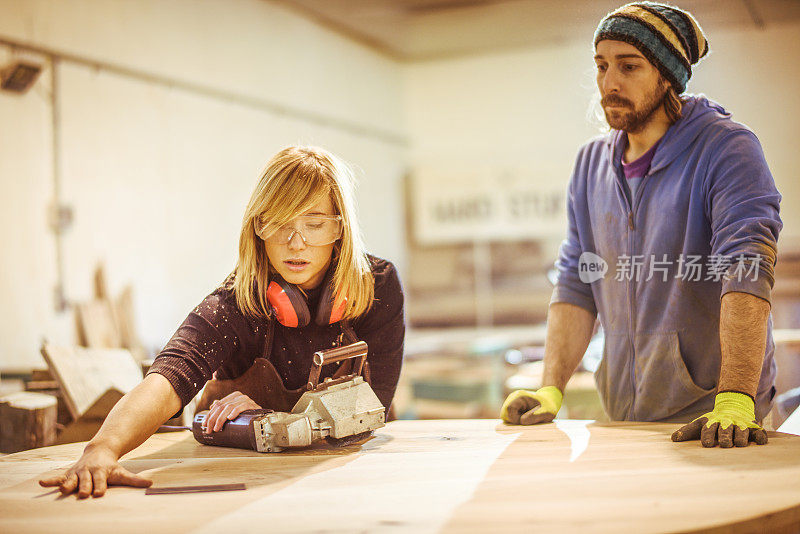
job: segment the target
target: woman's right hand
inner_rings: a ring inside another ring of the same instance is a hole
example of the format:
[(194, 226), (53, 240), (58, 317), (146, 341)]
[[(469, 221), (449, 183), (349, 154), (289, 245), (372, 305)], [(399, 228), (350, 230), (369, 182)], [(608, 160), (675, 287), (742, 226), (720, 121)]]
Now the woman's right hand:
[(96, 445), (90, 443), (79, 460), (62, 475), (39, 480), (39, 484), (44, 487), (53, 487), (58, 486), (63, 496), (78, 491), (78, 498), (87, 498), (90, 494), (94, 497), (100, 497), (104, 495), (108, 485), (130, 486), (144, 488), (152, 486), (152, 480), (137, 475), (122, 467), (118, 462), (119, 456), (107, 447)]
[(243, 411), (262, 408), (246, 395), (238, 391), (236, 391), (221, 399), (213, 401), (210, 406), (208, 415), (206, 416), (205, 423), (204, 432), (209, 433), (221, 430), (227, 420), (233, 420)]

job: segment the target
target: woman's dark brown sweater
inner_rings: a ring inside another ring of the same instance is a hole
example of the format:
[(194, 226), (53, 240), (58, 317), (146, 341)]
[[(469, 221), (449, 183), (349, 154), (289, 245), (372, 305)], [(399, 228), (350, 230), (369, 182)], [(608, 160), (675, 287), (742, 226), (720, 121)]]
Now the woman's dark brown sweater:
[[(255, 319), (245, 316), (238, 307), (232, 290), (220, 287), (204, 299), (189, 315), (154, 361), (149, 373), (159, 373), (167, 378), (185, 406), (214, 374), (220, 379), (236, 378), (249, 369), (256, 357), (264, 357), (270, 361), (281, 377), (286, 389), (297, 389), (306, 384), (315, 351), (335, 346), (343, 327), (339, 324), (320, 326), (313, 323), (301, 328), (286, 327), (270, 319)], [(402, 288), (395, 267), (388, 261), (370, 255), (371, 268), (375, 279), (375, 297), (370, 310), (350, 323), (357, 337), (367, 343), (372, 387), (383, 405), (388, 409), (394, 395), (402, 364), (405, 331)], [(321, 292), (320, 288), (307, 293), (312, 318)], [(322, 378), (332, 375), (336, 367), (323, 369)]]

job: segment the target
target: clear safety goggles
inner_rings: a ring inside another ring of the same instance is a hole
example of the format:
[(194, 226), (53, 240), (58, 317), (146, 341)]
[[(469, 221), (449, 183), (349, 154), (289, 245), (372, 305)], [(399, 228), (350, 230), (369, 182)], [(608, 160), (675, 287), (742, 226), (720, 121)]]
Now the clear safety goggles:
[(288, 244), (293, 238), (295, 234), (299, 234), (305, 245), (320, 246), (331, 244), (342, 236), (342, 216), (303, 215), (276, 229), (272, 226), (266, 225), (259, 234), (261, 238), (279, 244)]

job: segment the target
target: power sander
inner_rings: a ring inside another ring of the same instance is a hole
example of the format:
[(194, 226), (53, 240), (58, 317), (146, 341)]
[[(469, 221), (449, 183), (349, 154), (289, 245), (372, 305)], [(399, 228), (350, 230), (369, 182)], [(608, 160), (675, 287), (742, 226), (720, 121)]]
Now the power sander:
[[(209, 433), (202, 432), (209, 411), (201, 411), (195, 415), (191, 429), (196, 440), (202, 444), (250, 449), (260, 452), (279, 452), (287, 448), (304, 447), (323, 439), (343, 444), (354, 437), (360, 438), (385, 425), (385, 409), (368, 383), (360, 375), (369, 349), (364, 341), (349, 345), (315, 352), (306, 390), (290, 412), (276, 412), (267, 409), (249, 410), (243, 412), (236, 418), (226, 422), (220, 431)], [(336, 379), (327, 379), (319, 383), (322, 366), (354, 358), (353, 373)]]

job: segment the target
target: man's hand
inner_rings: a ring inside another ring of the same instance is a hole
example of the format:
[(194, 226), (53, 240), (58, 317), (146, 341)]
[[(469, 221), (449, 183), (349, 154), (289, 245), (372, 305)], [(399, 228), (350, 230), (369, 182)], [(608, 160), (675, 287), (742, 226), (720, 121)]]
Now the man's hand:
[(523, 390), (514, 391), (506, 399), (501, 410), (501, 418), (505, 423), (528, 425), (550, 422), (554, 419), (561, 406), (563, 396), (560, 390), (553, 386), (546, 386), (534, 392)]
[(205, 421), (204, 433), (209, 433), (221, 430), (226, 421), (235, 419), (242, 411), (262, 408), (246, 395), (238, 391), (234, 391), (222, 399), (213, 401)]
[(740, 447), (746, 447), (751, 440), (760, 445), (766, 444), (768, 440), (766, 433), (755, 421), (753, 399), (747, 395), (735, 392), (723, 392), (716, 395), (714, 409), (685, 425), (672, 434), (671, 440), (676, 442), (699, 439), (703, 447), (715, 447), (718, 443), (721, 448)]
[(152, 485), (152, 480), (134, 474), (119, 465), (118, 456), (109, 449), (89, 444), (81, 457), (64, 475), (39, 480), (39, 484), (44, 487), (53, 487), (58, 486), (63, 495), (69, 495), (77, 490), (79, 499), (87, 498), (90, 494), (99, 498), (104, 495), (108, 485), (118, 485), (145, 488)]

